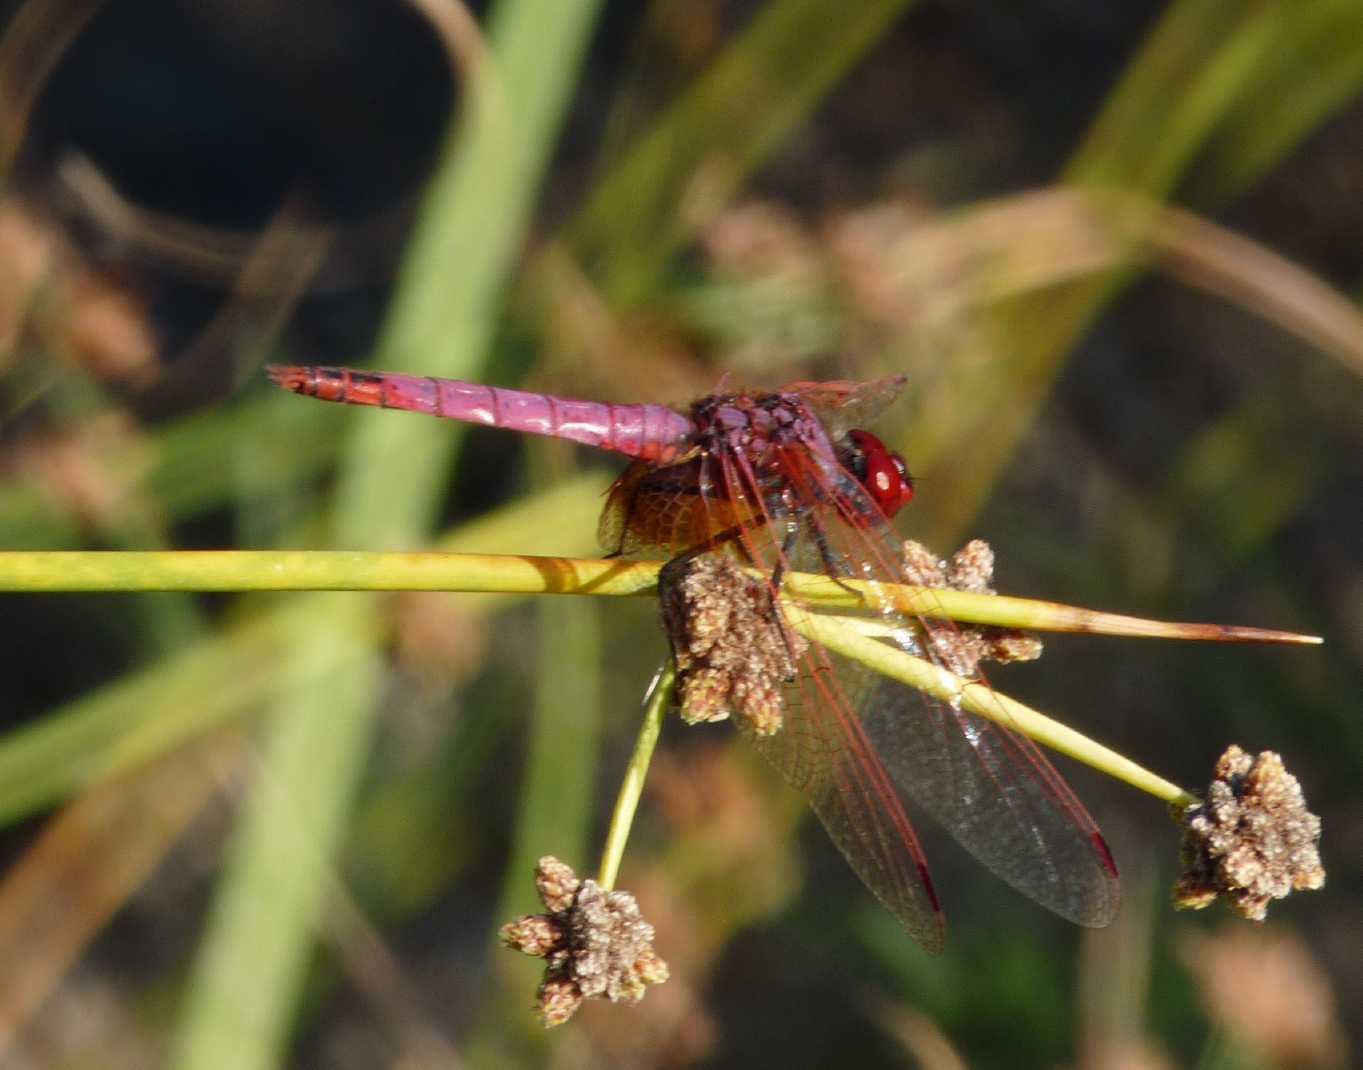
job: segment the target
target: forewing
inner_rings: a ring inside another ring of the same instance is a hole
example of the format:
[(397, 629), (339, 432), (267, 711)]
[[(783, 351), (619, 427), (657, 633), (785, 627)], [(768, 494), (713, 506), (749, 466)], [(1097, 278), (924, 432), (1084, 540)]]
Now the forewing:
[[(931, 952), (941, 951), (945, 937), (944, 919), (921, 848), (899, 796), (873, 742), (864, 733), (857, 714), (862, 692), (872, 680), (839, 657), (813, 644), (800, 656), (798, 678), (786, 690), (783, 728), (769, 736), (751, 736), (754, 745), (807, 800), (857, 875), (899, 920), (909, 934)], [(791, 517), (774, 514), (768, 500), (774, 488), (770, 473), (760, 477), (741, 456), (723, 455), (718, 464), (731, 497), (755, 503), (751, 523), (740, 527), (739, 540), (748, 559), (769, 575), (800, 565), (797, 543), (794, 558), (782, 548)]]
[(772, 735), (751, 737), (753, 743), (791, 785), (804, 794), (829, 835), (861, 880), (899, 920), (907, 932), (930, 952), (939, 952), (945, 943), (945, 921), (919, 842), (878, 750), (856, 718), (857, 692), (863, 682), (836, 656), (816, 646), (803, 653), (798, 683), (787, 689), (783, 728)]
[(779, 392), (797, 395), (810, 410), (820, 418), (834, 438), (851, 428), (869, 425), (900, 394), (907, 380), (903, 374), (864, 381), (838, 381), (789, 384)]
[[(868, 686), (871, 680), (836, 666), (830, 653), (814, 647), (802, 655), (798, 683), (787, 690), (784, 729), (754, 743), (793, 786), (802, 792), (860, 878), (881, 899), (915, 939), (934, 952), (944, 943), (944, 923), (922, 853), (899, 797), (856, 716), (857, 696), (846, 692), (847, 685)], [(765, 498), (773, 488), (770, 479), (760, 479), (743, 458), (723, 453), (716, 457), (699, 456), (669, 467), (634, 464), (611, 487), (598, 533), (608, 552), (631, 552), (650, 548), (671, 556), (723, 533), (716, 549), (738, 551), (773, 576), (784, 558), (774, 535), (783, 529), (783, 522), (769, 514)]]
[[(921, 940), (923, 902), (903, 898), (904, 875), (923, 865), (916, 839), (903, 835), (901, 799), (911, 800), (932, 815), (972, 854), (1015, 888), (1065, 917), (1095, 926), (1110, 921), (1120, 900), (1115, 866), (1093, 820), (1040, 750), (1022, 734), (871, 673), (862, 666), (821, 652), (809, 656), (785, 731), (762, 746), (792, 782), (816, 786), (810, 800), (859, 874)], [(853, 476), (810, 449), (785, 449), (780, 464), (792, 513), (801, 519), (788, 538), (787, 567), (885, 583), (898, 581), (899, 539)], [(932, 636), (949, 643), (955, 633), (949, 622), (910, 621), (891, 608), (878, 609), (908, 652), (937, 662)], [(925, 895), (935, 901), (924, 869)], [(927, 642), (915, 643), (914, 634), (930, 636)]]

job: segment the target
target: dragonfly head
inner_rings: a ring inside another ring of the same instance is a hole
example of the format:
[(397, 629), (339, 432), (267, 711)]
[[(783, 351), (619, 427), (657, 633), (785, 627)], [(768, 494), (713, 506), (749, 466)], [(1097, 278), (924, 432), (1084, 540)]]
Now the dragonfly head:
[(846, 435), (851, 447), (848, 468), (863, 486), (886, 516), (892, 516), (911, 501), (914, 495), (914, 484), (903, 457), (889, 450), (879, 438), (865, 430), (852, 430)]

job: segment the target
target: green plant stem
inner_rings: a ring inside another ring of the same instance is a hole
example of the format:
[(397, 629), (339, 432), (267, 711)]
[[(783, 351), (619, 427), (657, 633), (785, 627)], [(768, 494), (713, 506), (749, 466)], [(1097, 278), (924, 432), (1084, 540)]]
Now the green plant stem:
[[(0, 552), (0, 592), (297, 591), (301, 590), (378, 591), (408, 590), (522, 594), (647, 595), (654, 591), (661, 562), (427, 552), (304, 551), (33, 552)], [(888, 601), (905, 614), (1006, 628), (1150, 638), (1319, 644), (1320, 637), (1253, 627), (1156, 621), (1035, 600), (908, 585), (893, 585), (790, 572), (783, 579), (783, 593), (801, 602), (826, 608), (856, 608)]]
[(676, 683), (676, 664), (670, 659), (657, 677), (646, 702), (643, 721), (616, 801), (599, 868), (598, 883), (607, 890), (614, 888), (619, 868), (653, 752), (660, 734), (663, 716), (671, 702)]
[[(0, 553), (0, 590), (24, 591), (307, 590), (440, 590), (474, 592), (639, 595), (653, 592), (660, 563), (500, 555), (436, 553), (210, 551), (206, 552), (18, 552)], [(787, 595), (799, 595), (801, 602), (783, 602), (795, 630), (892, 678), (1000, 723), (1170, 803), (1187, 804), (1193, 796), (1107, 748), (984, 685), (966, 681), (884, 642), (886, 626), (880, 618), (810, 614), (802, 603), (826, 607), (891, 604), (905, 612), (975, 624), (1152, 637), (1319, 643), (1318, 637), (1248, 628), (1149, 621), (1030, 600), (903, 585), (868, 585), (852, 580), (835, 583), (827, 577), (791, 574), (783, 580)], [(604, 885), (613, 882), (661, 715), (675, 681), (671, 668), (659, 679), (616, 811), (601, 868)]]
[(839, 618), (815, 615), (787, 605), (785, 614), (791, 627), (803, 637), (818, 642), (827, 649), (857, 661), (890, 678), (1015, 731), (1173, 805), (1184, 806), (1198, 801), (1195, 796), (1108, 748), (981, 683), (968, 681), (923, 659), (862, 634)]
[(328, 551), (13, 552), (0, 552), (0, 591), (23, 592), (310, 591), (444, 591), (510, 593), (643, 594), (655, 586), (659, 562), (428, 552)]

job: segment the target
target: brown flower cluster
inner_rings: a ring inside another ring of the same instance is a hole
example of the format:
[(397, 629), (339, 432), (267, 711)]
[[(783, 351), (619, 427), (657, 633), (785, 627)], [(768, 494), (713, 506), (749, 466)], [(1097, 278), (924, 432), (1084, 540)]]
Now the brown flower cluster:
[(780, 729), (783, 715), (782, 686), (796, 675), (796, 661), (808, 644), (790, 629), (783, 628), (768, 585), (748, 575), (732, 562), (711, 553), (669, 565), (660, 578), (660, 594), (664, 624), (677, 663), (681, 716), (689, 723), (717, 721), (733, 716), (757, 736), (768, 736)]
[[(981, 661), (1004, 663), (1036, 660), (1042, 653), (1042, 640), (1023, 630), (986, 626), (964, 626), (936, 621), (928, 631), (928, 640), (934, 654), (951, 672), (967, 679), (977, 678)], [(927, 547), (907, 539), (903, 544), (902, 569), (905, 582), (913, 585), (993, 595), (994, 552), (984, 540), (972, 540), (946, 561), (938, 559)]]
[(1285, 771), (1280, 755), (1267, 750), (1254, 758), (1234, 744), (1220, 758), (1203, 802), (1183, 811), (1184, 836), (1182, 853), (1185, 872), (1174, 888), (1174, 904), (1181, 909), (1200, 909), (1221, 897), (1242, 917), (1263, 921), (1270, 900), (1284, 898), (1294, 890), (1321, 889), (1326, 877), (1317, 851), (1321, 820), (1308, 811), (1298, 780)]
[(654, 928), (642, 919), (636, 901), (628, 892), (603, 890), (595, 881), (579, 879), (571, 867), (550, 855), (541, 859), (536, 870), (536, 887), (548, 913), (525, 916), (502, 927), (500, 934), (505, 946), (547, 960), (546, 972), (537, 994), (539, 1015), (546, 1028), (566, 1023), (586, 998), (605, 998), (613, 1001), (639, 1002), (647, 986), (668, 980), (668, 967), (652, 948)]

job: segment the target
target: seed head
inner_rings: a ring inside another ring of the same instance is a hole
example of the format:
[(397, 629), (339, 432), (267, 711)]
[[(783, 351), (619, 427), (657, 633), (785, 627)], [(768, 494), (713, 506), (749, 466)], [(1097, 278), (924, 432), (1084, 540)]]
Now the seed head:
[(580, 880), (568, 865), (548, 855), (536, 867), (536, 885), (549, 913), (525, 916), (501, 927), (501, 939), (507, 947), (546, 959), (546, 972), (537, 994), (537, 1010), (546, 1028), (565, 1023), (586, 998), (605, 998), (614, 1001), (638, 1002), (648, 985), (664, 982), (668, 976), (667, 964), (653, 950), (654, 928), (642, 919), (635, 898), (627, 892), (605, 890), (592, 880)]
[[(1042, 640), (1023, 630), (987, 626), (962, 626), (943, 621), (925, 627), (930, 652), (951, 672), (968, 679), (978, 678), (980, 662), (989, 661), (1001, 663), (1036, 660), (1042, 653)], [(994, 552), (984, 540), (971, 540), (948, 560), (938, 559), (927, 547), (907, 539), (903, 545), (902, 569), (905, 582), (915, 585), (993, 595)]]
[(689, 723), (717, 721), (733, 716), (756, 735), (767, 736), (780, 729), (783, 716), (782, 686), (796, 675), (796, 660), (808, 646), (802, 638), (782, 625), (771, 591), (766, 583), (753, 578), (729, 561), (709, 553), (667, 568), (659, 582), (664, 624), (677, 662), (681, 716)]
[(1279, 754), (1266, 750), (1253, 758), (1234, 744), (1220, 757), (1203, 803), (1187, 808), (1181, 815), (1184, 831), (1182, 854), (1185, 871), (1173, 890), (1175, 905), (1182, 909), (1201, 909), (1219, 897), (1243, 917), (1262, 922), (1270, 900), (1283, 898), (1295, 890), (1312, 890), (1322, 888), (1326, 876), (1317, 851), (1321, 820), (1308, 811), (1298, 780), (1286, 772)]

